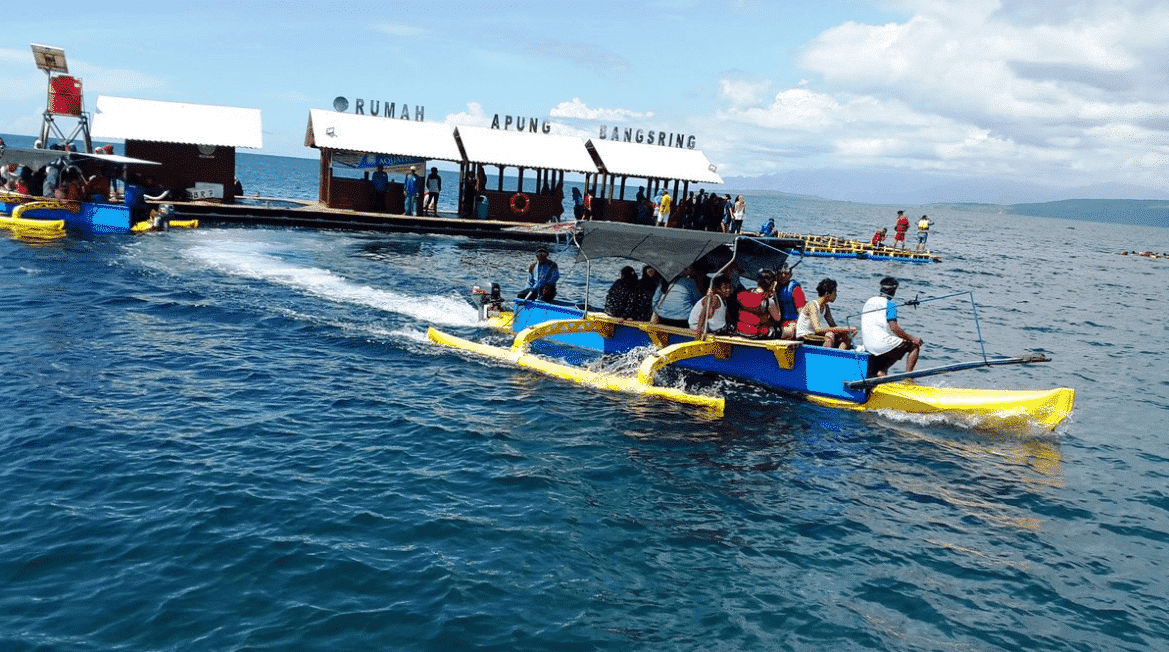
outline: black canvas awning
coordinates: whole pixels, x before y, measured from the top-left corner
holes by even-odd
[[[804,246],[801,240],[750,237],[721,233],[598,221],[578,222],[575,240],[579,248],[578,260],[609,258],[625,258],[651,266],[664,278],[672,280],[679,276],[684,268],[702,260],[703,272],[716,272],[733,258],[740,265],[742,277],[754,279],[760,268],[775,268],[784,263],[789,254]]]

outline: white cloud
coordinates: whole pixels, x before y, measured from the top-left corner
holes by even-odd
[[[549,116],[555,118],[601,121],[607,123],[620,122],[653,117],[653,112],[637,112],[626,109],[612,109],[590,108],[578,98],[566,102],[562,102],[551,109]]]
[[[1165,52],[1169,52],[1169,3],[1089,3],[1051,5],[1052,11],[1024,11],[995,0],[914,0],[896,5],[913,11],[904,22],[869,25],[849,21],[823,32],[802,51],[797,62],[811,75],[796,87],[770,92],[768,85],[725,76],[717,81],[721,109],[713,113],[715,127],[701,134],[711,159],[730,175],[750,175],[783,169],[879,166],[964,173],[974,177],[1027,178],[1058,185],[1142,181],[1163,190],[1169,128],[1169,72],[1164,69]]]
[[[468,102],[466,111],[446,115],[444,122],[445,124],[454,126],[461,125],[490,127],[492,120],[492,116],[486,115],[481,104],[477,102]]]

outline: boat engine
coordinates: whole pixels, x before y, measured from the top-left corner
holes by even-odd
[[[168,230],[170,221],[173,215],[173,206],[168,204],[164,204],[151,214],[151,227],[153,230],[164,231]]]
[[[501,295],[501,288],[499,284],[492,282],[490,292],[484,290],[478,286],[474,287],[472,293],[479,310],[479,316],[481,320],[485,320],[504,311],[504,302]]]

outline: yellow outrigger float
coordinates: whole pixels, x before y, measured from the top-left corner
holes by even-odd
[[[1048,429],[1053,429],[1071,413],[1074,403],[1074,390],[1069,388],[1057,388],[1046,390],[1010,390],[934,387],[902,383],[891,383],[872,387],[868,401],[861,404],[818,396],[808,396],[812,402],[828,407],[861,411],[887,410],[920,415],[948,415],[959,416],[979,425],[999,427],[1024,426],[1035,422]]]
[[[617,318],[588,310],[584,305],[560,301],[516,300],[513,312],[504,310],[497,284],[490,295],[479,294],[481,316],[491,325],[516,334],[509,349],[473,342],[429,328],[428,337],[433,342],[501,360],[554,377],[601,389],[644,395],[704,407],[719,415],[726,409],[723,399],[654,385],[659,371],[668,366],[735,379],[784,393],[802,396],[820,405],[853,410],[890,410],[912,414],[947,415],[979,428],[1037,426],[1052,430],[1068,416],[1074,406],[1074,391],[1068,387],[1043,390],[960,389],[922,386],[908,380],[965,369],[1051,361],[1043,355],[988,358],[899,374],[876,377],[869,375],[869,353],[810,345],[798,341],[754,339],[733,335],[708,335],[699,339],[691,329]],[[578,222],[575,239],[584,260],[612,256],[643,262],[657,269],[663,278],[674,278],[686,266],[698,260],[716,261],[715,269],[737,262],[743,271],[782,263],[789,251],[775,248],[777,241],[725,234],[702,233],[608,222]],[[529,351],[536,342],[602,354],[623,355],[646,348],[652,352],[641,361],[636,376],[602,374],[542,358]]]
[[[15,235],[22,238],[49,239],[65,236],[65,221],[61,219],[41,219],[23,216],[25,212],[41,209],[59,209],[61,205],[59,202],[47,202],[29,201],[15,205],[10,215],[0,215],[0,227],[11,230]]]
[[[640,377],[633,377],[598,373],[569,365],[553,362],[529,353],[519,340],[509,349],[477,343],[442,332],[431,327],[428,331],[428,338],[433,342],[484,356],[502,360],[554,377],[599,389],[647,396],[705,408],[713,415],[722,416],[725,405],[724,398],[690,394],[678,389],[657,386],[642,381]]]

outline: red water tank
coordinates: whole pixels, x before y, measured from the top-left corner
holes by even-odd
[[[80,79],[66,75],[59,75],[52,78],[50,82],[49,105],[49,112],[58,115],[80,116],[82,112],[82,84]]]

